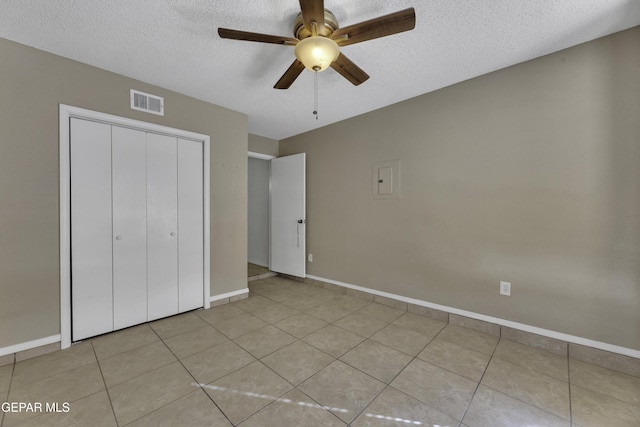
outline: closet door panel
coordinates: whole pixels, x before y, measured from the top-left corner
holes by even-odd
[[[147,321],[146,212],[146,134],[140,131],[112,126],[112,174],[113,196],[113,287],[114,309],[114,329],[119,329]]]
[[[177,172],[177,138],[149,133],[147,137],[147,252],[148,316],[149,321],[168,316],[178,313],[178,241],[177,207],[178,203]]]
[[[203,148],[202,143],[180,139],[178,145],[178,222],[179,234],[178,238],[179,286],[179,311],[185,311],[201,307],[204,303],[203,294],[204,268],[203,259],[204,255],[203,244],[204,229],[203,222]]]
[[[112,269],[111,172],[111,126],[94,122],[72,118],[70,126],[71,197],[71,216],[72,220],[71,239],[71,266],[72,340],[75,341],[108,332],[113,330]]]

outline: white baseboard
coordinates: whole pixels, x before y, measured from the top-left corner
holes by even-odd
[[[51,336],[17,344],[10,346],[0,348],[0,356],[16,353],[27,350],[42,346],[47,345],[61,341],[61,337],[59,333],[58,335]]]
[[[484,321],[543,336],[598,349],[635,358],[640,358],[640,351],[563,333],[481,314],[403,296],[321,277],[311,275],[307,275],[307,278],[324,282],[347,288],[356,290],[416,305],[430,308],[479,320]],[[61,341],[61,335],[55,335],[0,348],[0,356],[16,353]],[[212,296],[209,300],[212,302],[244,294],[249,292],[248,288]]]
[[[245,288],[240,290],[239,290],[217,295],[211,296],[210,301],[213,302],[221,300],[226,298],[230,298],[236,296],[244,294],[249,292],[249,288]]]
[[[14,345],[0,348],[0,356],[16,353],[27,350],[61,341],[61,334],[51,336]],[[249,292],[248,288],[217,295],[211,296],[210,301],[212,302],[244,294]]]
[[[586,346],[610,352],[636,358],[640,358],[640,351],[597,341],[537,327],[477,313],[407,297],[351,284],[311,275],[307,275],[308,278],[332,284],[339,286],[364,292],[420,306],[426,307],[499,325],[567,342]]]

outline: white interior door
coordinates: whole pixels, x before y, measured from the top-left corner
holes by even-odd
[[[113,279],[114,325],[115,330],[147,321],[147,283],[146,204],[147,200],[146,177],[146,132],[112,126],[112,172],[113,212]]]
[[[199,142],[179,139],[178,148],[178,163],[177,167],[178,179],[178,225],[179,233],[178,237],[179,293],[179,312],[195,309],[203,306],[204,264],[204,202],[203,194],[204,190],[203,171],[204,159],[203,144]]]
[[[177,138],[148,132],[147,137],[147,264],[148,319],[150,321],[178,313],[178,225],[177,221],[178,209],[177,154]]]
[[[70,161],[72,178],[71,183],[71,215],[73,219],[73,228],[71,234],[71,268],[73,283],[71,288],[72,314],[72,336],[74,341],[105,333],[113,330],[112,263],[112,230],[111,173],[111,126],[100,123],[72,118],[70,122]]]
[[[271,159],[271,172],[270,245],[270,270],[299,277],[305,277],[306,229],[306,192],[305,153]]]

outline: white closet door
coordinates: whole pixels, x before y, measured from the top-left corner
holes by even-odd
[[[148,133],[147,138],[147,272],[148,294],[148,321],[168,316],[178,313],[178,233],[177,214],[178,196],[177,173],[177,138],[168,136]]]
[[[203,177],[203,145],[199,142],[180,139],[178,145],[178,216],[179,234],[178,238],[179,256],[179,308],[180,312],[202,307],[204,303],[203,287],[204,283],[204,259],[203,238],[204,234]]]
[[[112,126],[113,240],[113,287],[114,309],[114,329],[119,329],[147,321],[146,232],[146,142],[146,134],[140,131]]]
[[[73,280],[71,291],[72,315],[72,340],[75,341],[108,332],[113,330],[112,269],[111,172],[111,126],[99,123],[72,118],[70,126],[71,198],[71,215],[72,219],[71,240],[71,269]]]

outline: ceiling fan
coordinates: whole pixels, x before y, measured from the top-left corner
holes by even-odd
[[[322,71],[328,67],[332,68],[356,86],[370,78],[367,74],[340,51],[340,47],[378,38],[410,30],[415,27],[415,9],[410,8],[342,28],[339,27],[336,17],[328,10],[324,9],[324,0],[300,0],[301,13],[296,18],[293,30],[294,37],[285,37],[221,28],[217,31],[221,38],[294,46],[296,59],[274,86],[277,89],[288,89],[305,68],[317,72]]]

